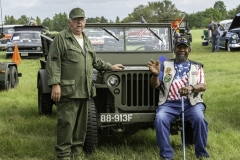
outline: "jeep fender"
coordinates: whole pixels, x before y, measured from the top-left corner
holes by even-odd
[[[40,80],[42,83],[42,88],[43,86],[42,91],[42,93],[51,93],[51,88],[48,86],[47,81],[46,69],[40,69],[38,72],[37,85],[37,89],[39,86],[38,82],[39,83]]]

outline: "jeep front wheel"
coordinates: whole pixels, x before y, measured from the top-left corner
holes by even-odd
[[[51,94],[49,93],[43,93],[42,88],[43,88],[41,80],[39,80],[38,83],[38,111],[39,115],[51,115],[52,113],[52,107],[54,103],[52,99],[51,98]]]
[[[87,131],[84,146],[84,150],[87,152],[93,152],[96,147],[97,147],[98,143],[98,121],[96,108],[94,102],[93,98],[92,100],[90,100],[88,108],[88,116]]]

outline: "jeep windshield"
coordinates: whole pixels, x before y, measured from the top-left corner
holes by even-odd
[[[96,51],[108,52],[129,51],[135,52],[144,51],[146,52],[149,51],[163,52],[170,51],[171,49],[170,45],[172,45],[170,35],[170,31],[171,31],[169,27],[159,26],[149,26],[140,24],[136,25],[136,23],[132,28],[131,25],[123,27],[116,27],[104,26],[104,29],[111,33],[113,35],[107,35],[109,34],[104,31],[103,32],[103,28],[100,23],[99,26],[90,27],[89,28],[87,24],[84,30],[86,34],[86,35],[90,40]],[[160,41],[158,37],[162,38],[161,39]],[[115,37],[111,36],[114,35]]]
[[[86,23],[84,30],[84,32],[91,42],[97,54],[100,58],[106,62],[109,62],[113,64],[118,63],[125,65],[133,66],[135,65],[142,66],[146,66],[148,61],[151,59],[158,59],[163,56],[167,59],[170,59],[174,57],[173,50],[173,38],[171,28],[171,23],[117,23]],[[103,32],[107,35],[100,36],[94,36],[99,32]],[[109,32],[117,38],[115,38],[103,30],[103,28]],[[160,37],[160,41],[158,37]]]

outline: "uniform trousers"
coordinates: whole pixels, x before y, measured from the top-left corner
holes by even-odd
[[[172,101],[168,101],[158,107],[156,111],[155,127],[158,147],[160,148],[160,156],[166,158],[173,159],[174,155],[174,153],[173,149],[170,144],[170,123],[175,120],[181,116],[182,107],[181,102],[180,100],[176,100]],[[194,106],[190,106],[189,100],[185,99],[184,102],[184,117],[185,121],[186,121],[190,122],[194,132],[195,148],[195,153],[196,157],[202,156],[209,157],[209,154],[206,149],[207,142],[208,124],[204,119],[204,115],[205,105],[202,104],[204,103],[199,103]]]
[[[57,145],[55,146],[55,150],[58,158],[63,158],[63,159],[67,158],[71,156],[75,156],[79,155],[82,151],[86,135],[88,118],[88,109],[89,99],[65,98],[60,97],[62,98],[56,103],[57,107],[57,114],[58,118],[57,125]]]

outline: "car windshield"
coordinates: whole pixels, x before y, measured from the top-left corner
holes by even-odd
[[[227,23],[225,28],[226,28],[227,31],[230,27],[232,22],[228,22],[230,23]]]
[[[158,27],[152,28],[148,28],[144,27],[143,29],[140,25],[140,27],[133,27],[135,28],[127,27],[122,27],[124,28],[118,27],[114,28],[108,27],[104,27],[108,32],[112,33],[113,36],[102,30],[104,29],[100,27],[91,28],[85,27],[84,31],[86,35],[90,40],[96,51],[159,51],[169,51],[171,43],[170,44],[171,39],[169,33],[171,32],[170,28]]]
[[[40,41],[40,33],[14,33],[11,39],[13,41],[28,41],[30,42],[35,40]]]
[[[0,32],[2,33],[2,30],[4,34],[9,34],[13,33],[14,29],[13,31],[13,27],[7,27],[3,28],[0,28]]]

